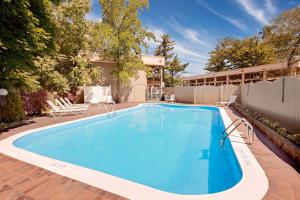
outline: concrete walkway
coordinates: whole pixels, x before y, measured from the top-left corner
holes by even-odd
[[[300,176],[296,169],[300,170],[298,165],[279,148],[272,143],[265,135],[255,128],[254,132],[256,136],[255,140],[253,144],[248,146],[260,164],[263,168],[268,178],[269,182],[269,189],[264,199],[267,200],[300,200]],[[227,112],[233,121],[235,119],[238,117],[242,117],[234,110],[226,109]],[[246,128],[241,126],[237,129],[242,132],[246,132]]]

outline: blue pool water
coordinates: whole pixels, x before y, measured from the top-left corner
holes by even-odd
[[[159,105],[144,105],[131,109],[118,112],[115,117],[109,119],[105,115],[32,133],[15,140],[14,145],[25,150],[56,159],[103,172],[164,191],[179,194],[205,194],[218,192],[228,189],[236,184],[242,178],[242,173],[233,151],[229,139],[225,143],[225,148],[220,148],[220,141],[221,133],[224,129],[224,125],[218,109],[213,107],[203,107],[179,106],[163,104]]]

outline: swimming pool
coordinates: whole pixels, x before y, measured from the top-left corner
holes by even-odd
[[[50,159],[50,170],[74,178],[74,177],[65,173],[69,168],[75,166],[72,170],[72,175],[83,176],[84,169],[106,175],[105,180],[111,181],[112,185],[108,186],[112,192],[119,192],[110,188],[119,180],[123,181],[121,187],[130,183],[128,189],[142,185],[141,189],[149,189],[155,191],[160,191],[164,194],[170,194],[182,197],[192,197],[218,194],[231,189],[240,184],[245,175],[235,151],[230,140],[226,140],[224,148],[220,146],[221,134],[225,127],[222,112],[219,108],[203,106],[185,106],[165,104],[143,104],[137,107],[116,112],[115,115],[109,114],[92,117],[74,122],[35,131],[29,134],[25,134],[11,140],[13,146],[26,153],[43,158],[40,162]],[[107,180],[113,176],[114,180]],[[132,199],[132,195],[126,196]],[[93,181],[104,181],[100,179]],[[135,199],[144,199],[138,197]]]

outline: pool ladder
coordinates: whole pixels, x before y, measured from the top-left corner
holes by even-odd
[[[250,139],[249,142],[251,144],[253,143],[255,134],[254,136],[253,126],[244,118],[239,118],[235,120],[222,132],[221,139],[221,145],[223,148],[226,139],[230,136],[229,135],[233,133],[233,131],[237,129],[240,125],[244,125],[247,129],[247,132],[245,137],[248,139]],[[227,131],[232,127],[233,127],[228,133]]]
[[[103,104],[103,106],[108,114],[108,116],[107,114],[108,118],[111,118],[116,116],[116,111],[115,113],[114,106],[111,104]],[[110,111],[109,109],[110,107]]]

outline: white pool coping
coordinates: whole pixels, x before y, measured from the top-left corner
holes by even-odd
[[[14,158],[45,169],[58,174],[87,184],[133,200],[212,200],[216,199],[229,200],[255,200],[262,199],[266,193],[269,186],[267,176],[238,132],[236,131],[229,137],[232,146],[242,170],[242,178],[236,185],[229,189],[218,193],[199,195],[183,195],[171,193],[163,191],[118,177],[83,167],[69,163],[47,157],[18,148],[13,145],[14,140],[37,131],[71,123],[101,116],[107,114],[100,114],[75,120],[26,131],[9,137],[0,141],[0,152]],[[225,127],[229,126],[232,122],[225,109],[219,108]],[[118,112],[135,108],[147,104],[145,103],[137,106],[116,111]]]

